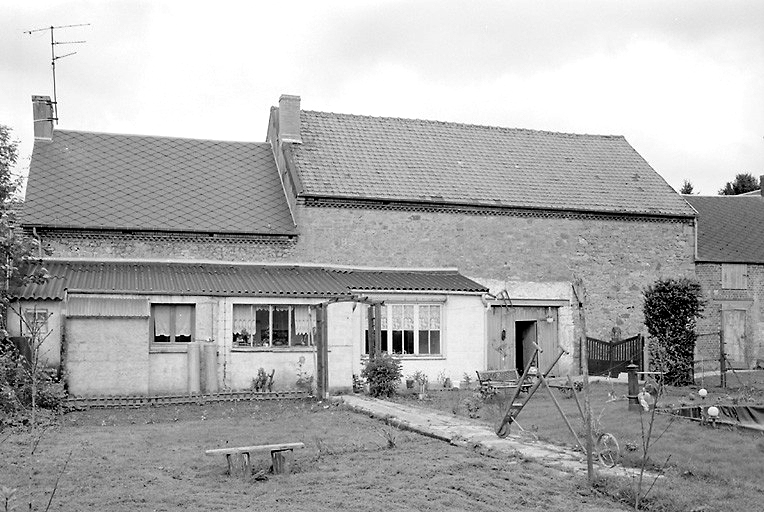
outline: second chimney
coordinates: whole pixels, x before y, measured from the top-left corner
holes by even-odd
[[[278,134],[280,142],[302,143],[300,131],[300,97],[293,95],[281,95],[279,102],[279,108],[278,117],[279,125]]]
[[[44,140],[52,140],[53,126],[54,117],[53,110],[53,104],[49,96],[45,96],[33,95],[32,97],[34,132],[35,139]]]

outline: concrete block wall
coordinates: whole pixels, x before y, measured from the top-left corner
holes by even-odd
[[[695,371],[717,369],[720,349],[719,345],[720,341],[719,334],[722,328],[722,309],[725,304],[736,303],[746,310],[746,337],[749,360],[754,363],[756,359],[764,359],[764,265],[747,264],[747,280],[748,288],[744,290],[734,290],[722,289],[722,265],[718,263],[697,263],[696,268],[696,276],[701,285],[703,297],[706,302],[702,318],[698,320],[697,330],[700,335],[696,347],[695,361],[703,360],[702,365],[696,364]]]
[[[294,211],[301,234],[295,249],[288,259],[350,265],[398,267],[456,267],[462,273],[482,282],[493,280],[513,282],[571,282],[574,276],[582,277],[587,291],[586,316],[588,335],[608,339],[612,329],[617,324],[625,336],[643,331],[642,290],[660,277],[694,276],[694,227],[692,221],[652,220],[628,220],[616,217],[556,217],[458,213],[437,211],[408,211],[392,209],[317,207],[302,204]]]
[[[124,395],[146,395],[149,391],[149,343],[148,322],[146,318],[78,318],[67,319],[67,348],[65,365],[70,394],[74,396]]]

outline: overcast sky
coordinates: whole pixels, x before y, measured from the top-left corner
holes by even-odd
[[[282,93],[301,95],[303,109],[383,116],[418,118],[566,132],[622,135],[676,189],[688,178],[699,192],[712,195],[737,173],[764,174],[764,1],[645,0],[361,1],[271,1],[3,0],[0,22],[0,124],[10,125],[21,144],[21,154],[27,164],[33,140],[31,102],[32,94],[52,95],[50,32],[23,33],[47,26],[87,23],[91,26],[56,30],[56,41],[87,40],[85,44],[55,46],[59,56],[76,50],[77,54],[56,61],[60,129],[263,142],[270,110]]]

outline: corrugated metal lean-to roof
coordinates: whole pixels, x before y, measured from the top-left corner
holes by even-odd
[[[366,290],[391,291],[440,291],[484,293],[486,288],[453,270],[382,270],[378,271],[297,266],[281,266],[211,263],[109,262],[49,261],[35,266],[44,266],[50,278],[45,282],[23,285],[11,291],[18,299],[63,299],[65,291],[85,293],[156,294],[171,295],[307,297],[350,297],[353,291]]]

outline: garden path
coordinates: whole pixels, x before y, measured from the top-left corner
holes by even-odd
[[[453,445],[472,449],[484,455],[497,456],[511,456],[533,460],[547,467],[574,473],[586,473],[586,458],[580,451],[540,441],[526,434],[510,434],[505,438],[499,438],[491,428],[474,420],[403,403],[383,400],[361,395],[343,395],[332,399],[343,403],[352,410],[384,421],[394,426],[448,442]],[[597,470],[607,474],[630,477],[631,473],[622,467],[607,468],[595,463]]]

